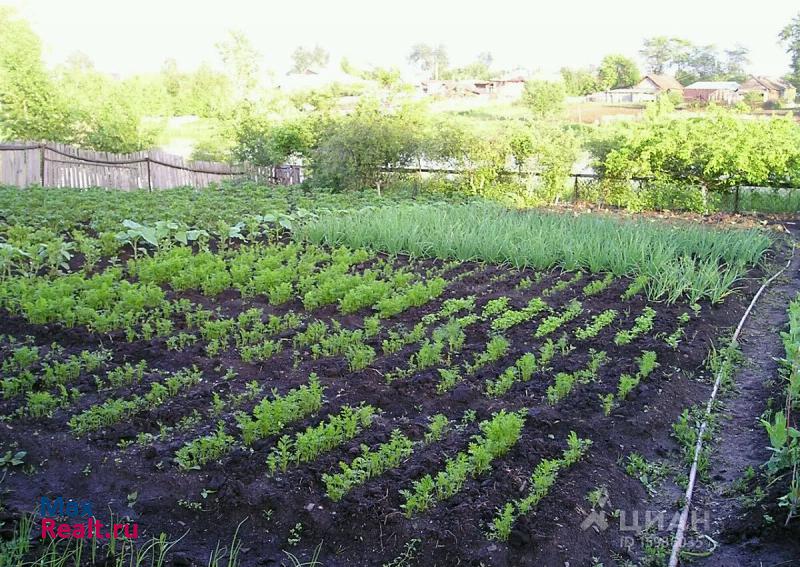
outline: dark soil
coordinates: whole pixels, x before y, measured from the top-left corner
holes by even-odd
[[[771,404],[780,407],[785,393],[779,378],[779,362],[785,355],[780,333],[785,330],[788,320],[787,305],[800,291],[800,256],[796,251],[789,267],[762,295],[744,326],[739,343],[745,360],[735,377],[735,390],[724,397],[723,424],[721,434],[715,442],[715,457],[712,468],[712,486],[701,486],[695,499],[695,508],[707,509],[712,519],[712,537],[722,545],[702,564],[752,566],[773,565],[789,566],[800,565],[800,522],[796,520],[785,526],[787,510],[777,506],[777,498],[788,491],[788,479],[771,484],[765,476],[762,465],[770,458],[768,438],[758,420]],[[795,237],[800,233],[800,227],[795,223],[786,223]],[[755,478],[745,478],[745,472],[750,467],[756,474]],[[763,489],[763,497],[757,493]]]
[[[6,526],[36,507],[41,496],[90,500],[101,520],[108,520],[107,510],[138,523],[147,536],[165,532],[175,539],[185,534],[169,555],[173,565],[204,565],[217,542],[227,545],[239,525],[243,565],[290,565],[286,551],[307,562],[319,545],[320,561],[327,566],[381,565],[407,554],[411,565],[591,565],[595,558],[608,566],[641,553],[639,540],[632,546],[624,523],[607,515],[608,527],[580,526],[591,512],[586,493],[602,485],[610,495],[604,511],[645,512],[649,495],[641,482],[626,474],[620,463],[633,450],[652,460],[676,455],[679,447],[671,437],[671,425],[685,407],[706,401],[712,385],[704,365],[710,346],[737,323],[758,282],[744,281],[743,290],[720,306],[707,306],[686,325],[686,336],[674,351],[662,339],[675,330],[679,314],[692,311],[685,305],[652,304],[658,313],[653,331],[629,345],[616,348],[612,339],[617,330],[631,327],[647,302],[640,296],[624,302],[619,297],[630,282],[620,279],[599,295],[583,298],[580,290],[594,277],[544,299],[555,308],[578,296],[585,312],[554,335],[567,331],[577,350],[552,362],[553,369],[495,399],[485,396],[483,383],[544,342],[532,337],[539,319],[509,329],[510,352],[499,362],[486,366],[444,395],[436,394],[437,372],[433,369],[388,384],[381,376],[405,365],[416,344],[392,356],[381,356],[364,371],[351,372],[343,358],[314,360],[305,352],[295,368],[290,347],[263,364],[246,364],[231,350],[209,359],[199,343],[177,353],[166,349],[164,339],[127,343],[120,334],[100,337],[81,329],[31,325],[6,313],[0,314],[0,334],[29,337],[42,348],[58,341],[68,354],[103,346],[114,351],[112,366],[146,359],[150,368],[171,371],[196,364],[204,373],[204,381],[165,405],[87,437],[75,438],[66,423],[71,415],[103,400],[109,393],[96,391],[94,376],[82,376],[78,388],[84,393],[72,408],[58,411],[51,419],[14,418],[0,426],[0,448],[27,451],[27,468],[10,468],[3,482]],[[314,424],[345,404],[369,403],[383,411],[373,426],[349,443],[311,463],[270,478],[264,461],[276,438],[259,441],[197,471],[180,472],[173,462],[174,452],[188,440],[214,430],[218,419],[234,423],[227,409],[220,418],[210,414],[212,394],[241,393],[252,379],[281,393],[305,383],[310,372],[317,372],[326,388],[326,402],[320,414],[288,427],[289,434]],[[410,519],[404,517],[400,492],[427,473],[436,474],[447,458],[466,448],[480,421],[501,409],[529,408],[521,441],[484,476],[468,480],[459,494]],[[361,444],[373,446],[386,440],[397,426],[413,439],[421,439],[429,416],[441,412],[459,423],[468,409],[477,415],[440,441],[417,449],[402,466],[366,483],[335,504],[326,497],[321,475],[357,455]],[[412,327],[424,314],[435,312],[448,297],[476,296],[479,309],[487,300],[506,295],[517,308],[567,274],[550,273],[524,292],[514,286],[534,273],[465,263],[449,273],[473,272],[449,286],[440,299],[391,319],[370,343],[378,352],[387,327]],[[571,430],[594,442],[587,458],[562,474],[554,488],[532,513],[518,520],[508,544],[487,540],[486,529],[500,505],[527,492],[534,467],[543,458],[559,457]],[[588,359],[589,349],[606,350],[609,356],[596,381],[578,387],[561,403],[550,407],[543,397],[556,372],[580,369]],[[656,350],[660,367],[606,418],[597,396],[615,391],[620,374],[635,371],[637,358],[646,350]],[[233,291],[212,300],[227,315],[258,305],[268,314],[303,310],[299,301],[275,308],[258,298],[245,300]],[[202,416],[200,425],[146,445],[119,446],[142,432],[158,433],[161,425],[172,426],[196,410]],[[608,307],[619,310],[621,316],[595,338],[577,344],[571,332]],[[489,336],[488,323],[471,326],[466,345],[456,362],[469,360],[484,348]],[[342,316],[332,306],[311,313],[318,319],[336,318],[346,327],[358,326],[365,314]],[[119,397],[145,392],[154,378],[151,373],[143,383],[112,393]],[[771,332],[777,312],[754,316],[751,323]],[[8,415],[19,407],[21,400],[0,401],[1,412]],[[194,292],[172,295],[208,305],[209,300]],[[297,543],[287,541],[295,525],[301,524]],[[225,382],[220,376],[233,367],[239,376]],[[185,503],[199,503],[200,511]]]

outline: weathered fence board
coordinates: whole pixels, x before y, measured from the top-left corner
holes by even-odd
[[[261,167],[248,164],[231,165],[226,163],[185,160],[181,157],[156,150],[126,154],[115,154],[82,149],[59,143],[13,142],[0,142],[0,184],[22,187],[38,186],[76,188],[105,187],[123,190],[154,190],[185,186],[201,188],[230,179],[247,179],[262,183],[292,185],[302,182],[302,169],[298,166]]]

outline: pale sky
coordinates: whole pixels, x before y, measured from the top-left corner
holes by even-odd
[[[283,75],[289,68],[291,52],[298,46],[319,44],[331,53],[331,62],[336,66],[343,55],[358,65],[404,66],[411,45],[418,42],[445,44],[453,64],[460,65],[473,61],[479,52],[491,51],[498,68],[524,67],[545,72],[557,71],[561,66],[584,66],[598,63],[604,54],[619,53],[637,57],[643,38],[659,35],[678,36],[699,44],[714,44],[722,50],[739,43],[750,49],[751,71],[757,74],[781,75],[788,71],[788,56],[777,43],[777,33],[800,9],[798,0],[771,0],[757,4],[725,0],[558,0],[539,3],[532,0],[404,0],[389,2],[378,0],[295,0],[288,2],[233,0],[141,0],[137,1],[99,0],[0,0],[17,7],[43,40],[46,61],[53,65],[78,50],[88,55],[101,70],[122,75],[159,70],[165,58],[174,57],[181,68],[192,69],[205,60],[217,62],[215,45],[231,29],[242,30],[262,53],[265,67]]]

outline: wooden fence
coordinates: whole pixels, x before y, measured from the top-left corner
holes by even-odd
[[[105,187],[126,190],[142,189],[153,190],[186,186],[201,188],[230,179],[245,179],[263,183],[293,185],[302,182],[302,169],[297,166],[260,167],[247,164],[233,165],[218,162],[188,161],[178,156],[154,150],[129,154],[117,154],[79,149],[65,144],[25,142],[1,142],[0,147],[0,184],[21,187],[39,186],[76,188]]]

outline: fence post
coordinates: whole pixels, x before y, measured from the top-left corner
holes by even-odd
[[[734,213],[738,214],[739,212],[740,198],[740,187],[737,185],[735,189],[734,209]]]
[[[151,165],[149,154],[149,153],[145,160],[146,162],[147,173],[148,191],[152,192],[151,166]]]
[[[39,144],[40,154],[40,170],[41,186],[44,187],[45,185],[45,154],[46,144]]]
[[[579,199],[579,186],[578,179],[579,179],[578,175],[574,175],[574,202],[577,203]]]

